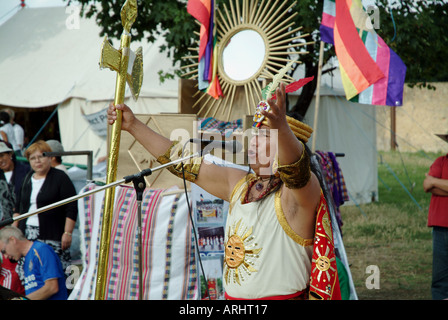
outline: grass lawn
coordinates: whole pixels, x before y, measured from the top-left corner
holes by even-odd
[[[424,192],[422,186],[425,175],[435,158],[442,154],[385,152],[380,152],[378,157],[379,195],[379,202],[363,205],[359,208],[355,206],[341,206],[341,213],[344,224],[342,228],[343,239],[351,269],[352,276],[359,299],[406,300],[424,300],[431,299],[432,250],[432,229],[427,227],[427,215],[430,198],[430,194]],[[379,288],[367,288],[366,281],[370,279],[371,273],[366,271],[367,266],[377,266],[379,271]]]

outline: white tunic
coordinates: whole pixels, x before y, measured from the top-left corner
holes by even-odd
[[[293,294],[306,288],[309,283],[311,271],[311,261],[313,246],[313,239],[304,239],[295,233],[287,222],[281,206],[280,190],[267,196],[264,200],[245,204],[240,203],[247,191],[246,178],[243,178],[236,186],[231,198],[229,213],[227,218],[225,240],[226,245],[223,275],[223,281],[226,293],[233,298],[255,299],[265,297]]]

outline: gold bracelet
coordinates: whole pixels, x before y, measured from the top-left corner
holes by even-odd
[[[203,157],[195,157],[197,158],[187,159],[183,165],[184,168],[185,178],[187,181],[194,182],[198,175],[200,167],[202,163]],[[182,149],[181,145],[178,141],[174,141],[166,152],[162,155],[157,158],[157,161],[162,164],[168,163],[178,159],[182,156]],[[180,178],[183,178],[182,167],[182,163],[178,163],[180,164],[170,166],[165,169],[169,170],[173,174]]]
[[[287,165],[278,165],[277,171],[281,179],[285,184],[286,187],[290,189],[298,189],[303,187],[307,184],[311,177],[310,163],[310,159],[308,154],[302,142],[300,141],[302,144],[302,153],[301,157],[297,162]]]
[[[72,233],[66,231],[62,234],[68,234],[66,235],[72,236]]]

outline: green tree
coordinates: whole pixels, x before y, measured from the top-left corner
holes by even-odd
[[[448,61],[443,59],[448,37],[446,12],[448,5],[445,1],[433,1],[427,0],[417,1],[377,0],[377,15],[371,18],[379,17],[379,28],[377,32],[385,41],[402,59],[407,66],[407,73],[406,82],[411,86],[417,85],[421,87],[427,86],[427,82],[448,81]],[[159,49],[164,52],[172,59],[174,65],[178,62],[184,63],[182,58],[189,55],[191,47],[197,47],[198,38],[194,33],[199,31],[199,27],[195,20],[186,10],[187,0],[138,0],[138,17],[132,28],[132,37],[137,40],[146,39],[151,43],[161,34],[167,42]],[[313,76],[317,79],[320,39],[319,28],[323,7],[323,0],[299,0],[293,10],[299,12],[294,20],[296,26],[304,26],[300,32],[310,34],[306,42],[315,42],[302,48],[310,54],[300,56],[305,68],[305,77]],[[96,21],[102,28],[101,36],[106,34],[111,38],[120,39],[122,31],[120,11],[125,0],[77,0],[82,6],[81,14],[87,17],[95,17]],[[317,82],[313,81],[304,88],[296,104],[289,108],[303,115],[307,110],[315,91]],[[330,45],[325,45],[323,61],[324,65],[330,58],[335,56],[334,48]],[[229,0],[216,0],[217,7]],[[159,73],[166,77],[174,77],[162,71]],[[90,4],[99,3],[101,9]],[[323,73],[332,71],[323,69]]]
[[[447,16],[448,5],[447,1],[399,1],[381,0],[376,2],[380,10],[380,21],[378,33],[384,40],[401,58],[407,67],[406,81],[409,86],[427,87],[431,89],[436,89],[433,85],[427,84],[430,82],[437,82],[448,81],[448,65],[446,57],[446,50],[448,47],[448,14]]]

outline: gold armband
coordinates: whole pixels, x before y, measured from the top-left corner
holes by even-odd
[[[196,180],[203,158],[201,157],[197,157],[186,160],[183,164],[183,166],[186,180],[192,182]],[[165,164],[178,159],[182,157],[182,147],[179,141],[174,141],[168,150],[162,155],[157,158],[157,161],[161,164]],[[167,167],[170,172],[180,178],[183,178],[182,167],[182,163],[178,163],[178,164]]]
[[[311,177],[310,164],[310,160],[309,156],[304,147],[302,142],[303,150],[302,155],[300,159],[296,162],[288,165],[278,165],[277,171],[281,179],[284,183],[287,188],[292,189],[298,189],[303,187],[307,184]]]

